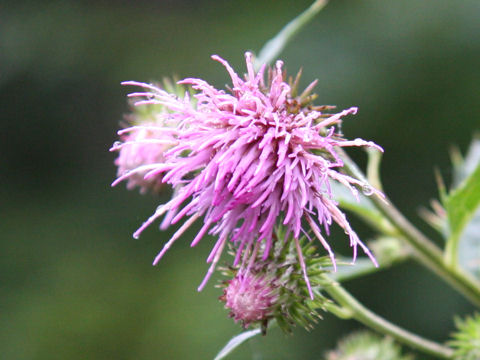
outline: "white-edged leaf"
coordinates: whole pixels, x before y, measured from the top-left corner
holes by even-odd
[[[452,160],[454,168],[453,181],[453,188],[458,187],[475,169],[480,162],[480,138],[474,138],[471,143],[464,160],[457,149],[457,151],[452,151]]]
[[[383,236],[368,242],[368,246],[372,251],[380,267],[375,267],[374,263],[369,258],[358,258],[353,264],[350,259],[342,257],[337,257],[339,266],[338,265],[336,273],[331,273],[330,276],[337,281],[341,282],[346,281],[370,274],[387,268],[407,259],[410,255],[408,248],[406,248],[400,240],[396,238]]]
[[[214,359],[215,360],[219,360],[223,359],[235,349],[244,342],[249,339],[261,333],[261,329],[255,329],[253,330],[247,331],[240,334],[232,338],[226,345],[217,355]]]
[[[460,240],[458,255],[460,265],[479,279],[480,279],[480,241],[479,237],[480,231],[480,209],[477,210],[467,226],[465,228]],[[477,138],[472,141],[464,160],[458,155],[453,157],[454,167],[454,186],[458,186],[463,180],[473,172],[475,168],[480,162],[480,138]]]
[[[454,169],[454,179],[453,188],[444,201],[444,205],[447,212],[447,216],[449,233],[446,250],[446,258],[450,263],[454,264],[458,261],[463,267],[475,275],[479,276],[480,262],[480,139],[474,139],[464,160],[458,152],[452,154]]]
[[[339,282],[347,281],[353,279],[373,273],[379,270],[375,266],[370,259],[358,259],[353,263],[349,263],[346,258],[341,258],[338,262],[342,262],[342,265],[337,266],[337,271],[330,274],[330,277]]]
[[[369,196],[364,195],[361,191],[358,193],[358,200],[347,187],[332,180],[330,184],[334,199],[339,202],[340,207],[354,213],[375,228],[383,232],[389,232],[391,229],[385,218],[374,206]],[[374,197],[378,195],[370,195]]]
[[[463,232],[460,240],[458,252],[458,261],[461,266],[473,275],[480,279],[480,209],[477,209],[477,211]]]

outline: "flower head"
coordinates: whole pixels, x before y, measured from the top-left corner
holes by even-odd
[[[146,123],[134,128],[129,128],[127,133],[121,132],[120,134],[121,142],[113,145],[112,150],[119,150],[119,154],[115,162],[118,168],[117,175],[120,176],[142,166],[161,163],[165,161],[163,154],[166,149],[172,144],[172,141],[160,142],[160,139],[165,140],[166,136],[162,131],[157,129],[158,125],[154,123]],[[144,177],[148,170],[137,171],[128,178],[127,185],[128,190],[139,186],[141,193],[145,193],[149,189],[153,192],[158,192],[161,188],[163,184],[161,176],[153,177],[146,179]]]
[[[239,77],[226,61],[215,55],[211,57],[225,66],[233,84],[229,91],[219,90],[201,79],[187,78],[178,83],[190,85],[196,92],[197,105],[193,107],[187,95],[182,100],[152,85],[135,82],[123,83],[143,87],[146,91],[129,95],[134,97],[143,96],[147,99],[136,104],[160,104],[169,110],[168,118],[179,125],[172,135],[172,147],[164,153],[165,161],[141,166],[119,177],[113,184],[148,170],[143,178],[147,180],[162,174],[162,181],[170,184],[178,190],[171,200],[159,208],[133,235],[137,236],[153,221],[168,211],[176,213],[163,223],[167,226],[189,217],[166,244],[155,260],[155,265],[173,242],[194,222],[203,216],[203,225],[191,245],[196,245],[207,232],[218,237],[207,261],[213,263],[199,289],[201,289],[213,271],[227,242],[231,240],[236,250],[234,265],[238,265],[243,257],[255,255],[261,243],[264,260],[268,257],[273,244],[274,227],[284,225],[287,230],[286,238],[292,235],[297,241],[304,229],[303,218],[328,252],[335,267],[334,253],[322,234],[322,228],[328,236],[331,224],[335,222],[348,234],[355,258],[358,245],[374,260],[369,251],[351,228],[343,212],[339,209],[330,189],[330,181],[337,181],[349,188],[354,195],[358,194],[356,187],[367,186],[364,182],[339,172],[344,164],[335,149],[343,147],[374,147],[380,149],[376,144],[359,139],[345,140],[335,129],[345,115],[356,114],[357,108],[352,108],[333,114],[327,112],[333,108],[311,106],[313,82],[301,95],[296,95],[296,83],[286,83],[281,61],[277,61],[275,68],[270,71],[268,84],[264,78],[265,66],[255,73],[251,53],[246,53],[247,73],[244,78]],[[303,263],[302,254],[298,252],[299,261]]]
[[[128,173],[127,188],[131,190],[136,187],[139,187],[141,193],[151,192],[158,193],[165,185],[162,181],[161,174],[149,178],[145,178],[145,174],[150,170],[153,164],[160,164],[165,163],[164,152],[173,146],[177,142],[173,136],[176,132],[175,128],[177,124],[172,118],[168,118],[169,110],[164,106],[160,104],[149,104],[141,107],[133,106],[132,112],[125,117],[129,124],[126,128],[119,131],[120,141],[115,142],[110,151],[118,151],[119,153],[115,163],[117,167],[117,176],[121,176]],[[164,79],[162,86],[180,96],[184,96],[185,86],[174,85],[170,79]]]

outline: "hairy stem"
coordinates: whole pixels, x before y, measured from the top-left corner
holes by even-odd
[[[450,359],[453,355],[453,350],[435,342],[423,338],[391,323],[366,308],[360,303],[338,283],[335,282],[324,275],[325,281],[331,284],[323,287],[329,294],[339,305],[345,309],[340,314],[343,319],[346,315],[351,314],[351,318],[356,320],[376,331],[393,337],[398,341],[423,352],[443,359]]]

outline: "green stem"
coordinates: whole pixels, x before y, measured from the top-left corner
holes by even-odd
[[[444,256],[444,261],[451,267],[449,268],[457,269],[458,267],[458,262],[459,240],[459,236],[460,235],[456,234],[455,235],[450,237],[447,242],[446,244]]]
[[[313,19],[318,12],[327,4],[328,0],[315,0],[311,6],[291,21],[274,37],[265,43],[258,56],[255,62],[255,67],[258,69],[261,65],[270,63],[281,53],[286,46],[301,29]]]
[[[332,302],[329,301],[324,304],[325,310],[328,312],[333,314],[339,318],[345,320],[353,319],[354,313],[350,308],[346,308],[342,306],[340,306],[336,304],[332,301]]]
[[[388,205],[377,199],[371,199],[377,207],[399,230],[404,240],[413,248],[415,257],[422,263],[457,290],[461,293],[475,305],[480,306],[480,286],[476,280],[470,275],[458,267],[452,268],[444,260],[441,250],[430,240],[417,229],[392,205]]]
[[[368,159],[367,172],[367,178],[370,185],[381,191],[383,191],[379,172],[382,155],[383,153],[379,152],[376,148],[367,148]]]
[[[405,218],[396,208],[389,199],[381,199],[376,196],[372,196],[371,201],[375,206],[389,221],[398,230],[400,237],[412,247],[414,255],[418,261],[427,267],[462,294],[474,304],[480,307],[480,284],[470,275],[459,268],[450,267],[445,261],[441,250],[429,239]],[[346,170],[353,176],[363,181],[366,181],[364,175],[350,158],[343,151],[343,157]]]
[[[351,314],[351,317],[374,330],[384,334],[390,335],[398,341],[423,352],[443,359],[450,359],[453,355],[453,350],[437,343],[423,338],[417,335],[403,329],[391,323],[367,309],[339,284],[331,280],[324,274],[325,281],[329,282],[330,286],[324,286],[324,288],[335,301],[344,309],[340,315]]]

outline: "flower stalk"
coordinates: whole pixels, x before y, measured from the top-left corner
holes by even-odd
[[[389,322],[366,308],[338,283],[323,275],[324,280],[329,285],[324,285],[325,290],[344,310],[335,309],[332,305],[328,310],[343,319],[354,319],[371,328],[383,334],[389,335],[401,342],[411,347],[419,350],[423,352],[443,359],[447,359],[451,358],[453,354],[453,350],[437,343],[423,338],[417,335],[403,329]]]

